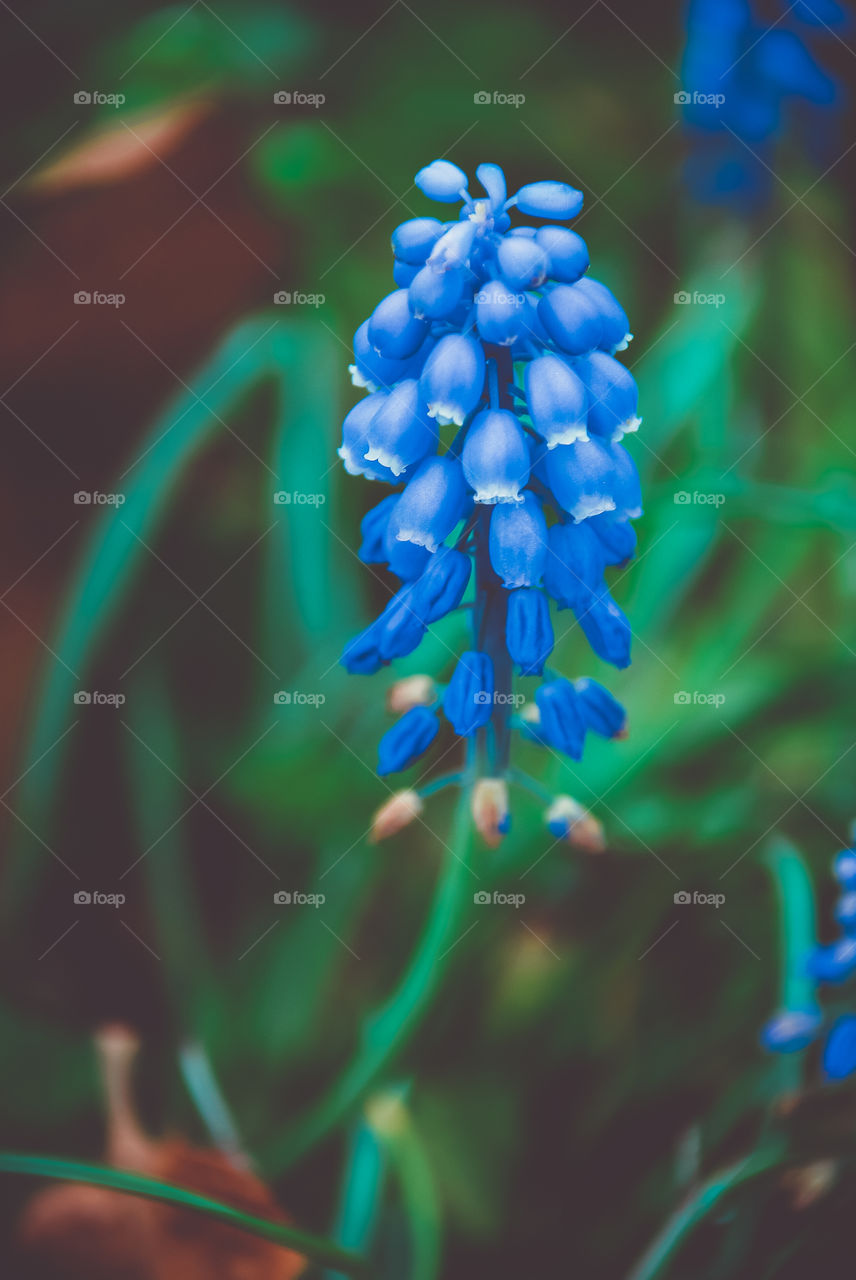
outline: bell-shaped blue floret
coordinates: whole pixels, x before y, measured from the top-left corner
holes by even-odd
[[[822,71],[804,43],[794,33],[779,28],[767,30],[759,41],[754,51],[759,74],[786,93],[803,98],[818,105],[828,104],[834,101],[836,96],[836,86],[834,81]]]
[[[439,731],[439,721],[436,713],[423,706],[418,706],[411,709],[384,734],[378,746],[378,773],[382,776],[405,769],[427,750]]]
[[[613,490],[616,514],[635,519],[642,515],[642,505],[641,486],[637,468],[630,454],[620,443],[609,443],[605,447],[612,463],[614,481]]]
[[[626,616],[606,590],[601,590],[583,603],[571,605],[581,628],[594,652],[605,661],[621,670],[630,664],[631,630]]]
[[[388,558],[385,548],[385,538],[391,512],[400,497],[397,493],[388,496],[365,514],[360,525],[362,542],[358,552],[359,558],[366,564],[385,563]]]
[[[467,484],[473,489],[476,503],[492,504],[501,503],[518,503],[522,500],[520,491],[528,482],[530,471],[530,452],[524,431],[516,415],[507,410],[488,409],[477,415],[468,429],[461,454],[462,467]]]
[[[430,336],[426,337],[415,353],[403,360],[387,359],[379,355],[371,345],[368,335],[369,321],[364,321],[354,335],[354,363],[349,368],[353,385],[366,387],[370,390],[390,390],[395,383],[407,377],[418,377],[429,354],[433,349],[435,342]]]
[[[395,477],[399,477],[409,468],[413,468],[437,448],[436,427],[419,395],[418,384],[415,379],[408,379],[399,383],[386,398],[368,424],[365,435],[366,446],[365,457],[368,463],[375,462],[388,469]]]
[[[549,745],[576,760],[581,760],[586,731],[585,722],[580,712],[578,696],[571,683],[562,677],[541,684],[534,697],[540,714],[537,736]]]
[[[856,889],[856,850],[847,848],[837,854],[833,862],[833,874],[843,888],[850,890]]]
[[[368,461],[365,456],[368,446],[369,431],[381,407],[385,405],[389,397],[383,392],[377,392],[366,397],[351,409],[344,420],[342,443],[337,452],[343,461],[348,474],[395,483],[397,477],[389,468],[377,461]]]
[[[809,1046],[816,1038],[821,1028],[822,1018],[816,1009],[804,1010],[784,1010],[775,1015],[764,1027],[761,1034],[761,1043],[768,1051],[783,1053],[800,1052]]]
[[[633,336],[629,329],[629,323],[626,313],[607,286],[586,275],[578,283],[577,288],[596,305],[601,321],[601,329],[598,346],[611,353],[625,349]]]
[[[595,300],[578,287],[579,281],[576,285],[559,284],[543,296],[538,305],[538,316],[550,338],[564,351],[573,356],[579,356],[596,348],[600,344],[602,329],[602,318]]]
[[[340,661],[342,666],[351,674],[361,674],[370,675],[375,673],[383,664],[377,643],[378,635],[375,623],[370,626],[349,641],[345,647]]]
[[[460,605],[471,574],[471,561],[469,556],[453,548],[442,547],[432,555],[424,571],[413,585],[416,593],[416,608],[427,624],[438,620]]]
[[[481,183],[488,196],[492,210],[495,211],[502,208],[507,198],[507,188],[504,173],[500,166],[492,163],[481,163],[476,170],[477,180]]]
[[[528,490],[524,492],[522,503],[497,505],[491,515],[489,537],[489,554],[492,568],[506,588],[539,586],[547,552],[547,529],[540,503],[532,491]]]
[[[620,441],[625,434],[635,432],[641,423],[636,411],[638,403],[638,390],[635,380],[629,370],[605,352],[596,351],[578,361],[576,367],[589,392],[588,431],[611,442]]]
[[[840,984],[849,978],[856,970],[856,938],[845,937],[829,945],[815,947],[808,957],[807,967],[809,974],[819,982],[827,984]]]
[[[584,608],[590,601],[592,594],[603,590],[603,555],[599,541],[589,527],[590,521],[579,523],[554,524],[548,532],[548,553],[545,565],[544,578],[545,587],[561,608]]]
[[[534,238],[514,237],[507,237],[502,240],[497,251],[497,261],[504,281],[514,290],[538,288],[546,278],[549,264],[548,255]]]
[[[557,447],[548,453],[544,461],[545,472],[550,486],[560,506],[578,521],[616,508],[615,490],[616,486],[615,466],[607,447],[602,441],[593,438],[570,445]]]
[[[852,934],[856,931],[856,891],[850,890],[842,895],[836,904],[834,917],[845,933]]]
[[[408,293],[412,313],[421,320],[439,320],[448,318],[455,310],[463,297],[466,280],[465,268],[447,269],[428,263],[418,273],[409,286]]]
[[[393,281],[400,288],[408,288],[419,273],[421,266],[404,263],[397,259],[394,259],[393,266]]]
[[[554,635],[550,617],[549,601],[544,593],[536,588],[519,588],[509,592],[506,620],[506,645],[513,662],[517,664],[521,675],[540,675],[554,645]]]
[[[445,692],[443,700],[444,713],[458,735],[468,736],[488,723],[492,714],[494,694],[494,671],[492,662],[488,655],[479,651],[466,651],[460,658]]]
[[[401,360],[413,355],[423,343],[428,330],[427,322],[416,317],[411,310],[409,299],[409,289],[401,288],[388,295],[376,307],[368,322],[368,337],[372,348],[384,358]]]
[[[445,225],[435,218],[411,218],[398,226],[392,234],[391,240],[394,256],[404,264],[420,266],[424,264],[436,242],[445,233]]]
[[[420,381],[420,394],[428,406],[428,414],[442,422],[451,422],[458,426],[462,425],[466,417],[478,404],[482,396],[485,377],[485,359],[482,345],[471,337],[459,334],[450,334],[441,338],[426,361]]]
[[[467,189],[468,182],[466,174],[457,166],[446,160],[436,160],[416,173],[414,183],[429,199],[445,203],[457,202],[461,197],[461,193]]]
[[[828,1080],[842,1080],[856,1073],[856,1015],[845,1015],[838,1018],[831,1028],[824,1048],[822,1062],[824,1074]]]
[[[637,534],[627,518],[617,516],[611,512],[605,512],[586,521],[586,525],[598,538],[603,549],[604,563],[608,565],[621,565],[634,556],[637,543]]]
[[[607,689],[596,681],[588,678],[581,678],[574,682],[582,714],[588,728],[606,738],[614,738],[623,735],[626,729],[627,716],[624,708]]]
[[[484,342],[500,345],[511,345],[519,339],[524,332],[526,296],[523,291],[513,289],[502,280],[494,279],[486,282],[477,292],[475,296],[477,307],[477,323],[480,336]]]
[[[563,220],[575,217],[581,210],[584,198],[583,193],[562,182],[552,181],[541,181],[527,184],[521,187],[512,201],[522,213],[531,216]]]
[[[426,623],[420,611],[420,601],[415,593],[413,584],[407,584],[398,591],[388,603],[374,625],[374,632],[380,657],[385,662],[404,657],[413,652],[421,642],[426,630]]]
[[[430,458],[421,464],[401,495],[390,517],[389,534],[400,542],[410,542],[434,552],[465,515],[469,505],[469,499],[460,462],[447,454]]]
[[[544,226],[537,229],[535,236],[536,243],[547,253],[549,262],[548,273],[550,278],[560,283],[573,283],[580,279],[589,267],[589,253],[585,241],[578,233],[567,228],[552,226]]]
[[[588,439],[587,426],[589,396],[583,381],[560,357],[547,353],[532,360],[526,366],[524,381],[527,405],[533,426],[546,442],[548,449]]]

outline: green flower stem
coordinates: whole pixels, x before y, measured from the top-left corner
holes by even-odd
[[[781,982],[780,1007],[785,1010],[815,1010],[817,1006],[814,984],[806,969],[806,961],[816,936],[814,890],[807,868],[797,849],[782,836],[777,834],[768,843],[764,853],[764,861],[774,879],[780,903],[780,964]],[[805,1056],[804,1051],[777,1055],[774,1065],[774,1086],[777,1092],[785,1095],[797,1092],[802,1088]]]
[[[0,1173],[56,1179],[98,1186],[197,1211],[294,1251],[321,1265],[335,1266],[336,1270],[347,1276],[368,1277],[371,1273],[365,1260],[339,1248],[334,1242],[290,1227],[248,1214],[212,1198],[141,1175],[94,1164],[44,1156],[4,1152],[0,1154]]]
[[[365,1118],[361,1118],[350,1136],[347,1160],[342,1182],[342,1188],[333,1236],[343,1248],[367,1252],[377,1224],[386,1177],[387,1156],[377,1134]],[[340,1280],[341,1272],[332,1270],[325,1273],[325,1280]]]
[[[390,999],[365,1021],[362,1042],[348,1066],[322,1100],[261,1154],[261,1165],[269,1175],[276,1176],[344,1121],[386,1068],[400,1052],[427,1011],[441,983],[453,946],[461,935],[461,921],[471,874],[472,828],[467,796],[464,792],[459,799],[445,864],[422,935],[406,972]]]
[[[719,1208],[726,1196],[743,1184],[768,1172],[780,1161],[781,1152],[778,1146],[772,1145],[754,1153],[717,1174],[702,1186],[673,1216],[629,1276],[627,1280],[660,1280],[668,1274],[668,1268],[695,1228]]]

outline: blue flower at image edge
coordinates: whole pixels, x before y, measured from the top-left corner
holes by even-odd
[[[360,558],[386,567],[401,584],[379,616],[347,645],[341,660],[349,672],[368,675],[416,650],[430,625],[462,606],[472,612],[472,640],[443,690],[425,676],[399,682],[389,699],[401,716],[379,743],[379,771],[385,775],[408,768],[433,744],[443,717],[472,747],[463,781],[471,787],[476,824],[491,844],[508,829],[507,781],[513,733],[579,760],[587,734],[623,737],[627,720],[621,705],[595,680],[566,681],[547,666],[555,642],[553,610],[570,609],[596,655],[620,669],[630,662],[630,626],[606,585],[605,570],[632,558],[637,542],[630,521],[643,511],[639,477],[622,439],[639,428],[635,379],[616,357],[632,339],[625,311],[608,288],[588,274],[589,252],[581,236],[565,225],[582,209],[582,193],[558,181],[529,182],[509,197],[503,172],[496,164],[481,164],[475,172],[484,194],[471,194],[466,173],[447,160],[437,160],[416,174],[416,186],[431,200],[454,209],[404,222],[392,234],[394,288],[354,334],[351,380],[367,394],[346,415],[339,454],[348,472],[394,488],[362,520]],[[596,821],[569,797],[555,797],[545,817],[552,832],[589,848],[603,843]],[[375,836],[390,834],[421,812],[422,792],[397,792],[376,818]],[[533,703],[514,692],[514,671],[541,680]],[[536,220],[512,225],[512,215]]]

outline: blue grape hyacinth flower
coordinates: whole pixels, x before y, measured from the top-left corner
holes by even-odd
[[[761,1042],[768,1051],[776,1053],[796,1053],[808,1048],[825,1035],[821,1056],[823,1078],[827,1081],[840,1080],[856,1074],[856,1014],[845,1013],[830,1022],[816,1000],[809,1007],[780,1010],[762,1029]],[[842,933],[833,943],[815,946],[806,958],[806,971],[813,981],[816,994],[821,987],[841,988],[856,976],[856,848],[846,848],[833,861],[833,873],[841,890],[834,916]]]
[[[818,150],[818,141],[830,138],[828,113],[843,103],[843,86],[821,65],[825,42],[830,45],[850,23],[846,9],[832,0],[812,0],[808,3],[779,0],[764,8],[758,0],[688,0],[686,23],[686,41],[681,76],[683,89],[675,98],[681,103],[692,149],[685,174],[693,195],[704,203],[729,204],[746,212],[761,205],[768,196],[775,167],[774,145],[797,125],[804,125],[804,146]]]
[[[390,701],[401,716],[379,743],[379,771],[384,775],[406,769],[428,750],[439,732],[439,714],[468,745],[465,771],[394,795],[375,820],[375,836],[388,835],[421,813],[424,796],[449,781],[470,787],[475,823],[492,844],[508,829],[507,782],[513,777],[550,802],[544,820],[555,835],[594,850],[603,844],[597,821],[568,796],[550,796],[510,765],[515,733],[578,761],[589,733],[617,739],[625,734],[626,715],[617,700],[593,679],[567,680],[547,667],[556,639],[553,610],[569,609],[597,655],[618,668],[629,663],[630,627],[607,588],[606,570],[633,557],[637,538],[629,522],[642,513],[639,478],[622,440],[640,427],[635,380],[617,358],[632,338],[626,313],[607,286],[589,277],[586,242],[563,223],[580,213],[583,195],[563,182],[530,182],[510,195],[500,166],[482,163],[475,173],[483,192],[471,192],[468,176],[450,161],[438,160],[421,169],[414,181],[426,197],[444,206],[439,217],[410,218],[392,233],[394,289],[354,334],[352,382],[367,394],[345,417],[340,455],[348,472],[394,488],[362,519],[360,559],[387,568],[400,584],[379,616],[346,646],[341,661],[350,673],[369,674],[417,649],[428,628],[456,608],[470,609],[473,641],[456,662],[445,689],[426,676],[400,682]],[[514,689],[518,677],[541,680],[532,702]]]

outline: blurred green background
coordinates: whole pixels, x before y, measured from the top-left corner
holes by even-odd
[[[116,5],[80,3],[38,3],[3,14],[2,275],[4,426],[2,633],[4,924],[0,1114],[5,1147],[98,1159],[104,1130],[90,1034],[111,1019],[141,1031],[140,1100],[148,1125],[205,1140],[206,1091],[181,1076],[181,1046],[203,1045],[245,1147],[300,1225],[369,1245],[385,1277],[621,1276],[700,1177],[751,1148],[783,1080],[757,1047],[757,1028],[776,1003],[781,970],[776,889],[764,856],[776,834],[794,842],[819,882],[852,816],[856,484],[853,473],[853,154],[823,179],[785,138],[769,203],[750,220],[693,205],[680,181],[687,148],[678,107],[682,7],[433,5],[291,6],[272,2]],[[355,396],[346,374],[352,332],[391,286],[390,231],[427,209],[412,174],[440,154],[472,173],[482,159],[501,163],[511,185],[551,176],[582,187],[592,271],[620,296],[637,335],[626,357],[639,383],[643,429],[630,442],[647,495],[637,560],[613,580],[637,639],[628,671],[601,670],[575,629],[556,648],[556,668],[601,679],[629,708],[629,739],[592,745],[578,767],[521,745],[515,762],[592,809],[605,825],[609,851],[594,859],[552,842],[533,800],[515,793],[513,833],[496,853],[475,845],[463,896],[445,846],[456,839],[448,795],[430,800],[425,822],[374,848],[365,834],[388,789],[373,773],[387,686],[408,671],[445,676],[464,623],[446,618],[440,636],[385,676],[348,678],[336,664],[344,641],[383,605],[389,588],[355,558],[360,516],[382,495],[337,465],[338,425]],[[847,1228],[848,1181],[798,1221],[770,1187],[707,1229],[681,1275],[801,1275]],[[462,900],[417,994],[377,1019],[408,965],[437,888]],[[340,1110],[316,1111],[392,1025],[394,1042]],[[406,1140],[385,1130],[378,1092],[406,1087]],[[477,912],[475,887],[526,894],[523,908]],[[324,907],[287,910],[271,901],[276,890],[324,893]],[[77,906],[79,889],[125,893],[121,910]],[[3,1180],[7,1229],[32,1188]],[[680,890],[725,894],[722,908],[675,905]],[[123,694],[122,706],[75,703],[79,689]],[[123,295],[118,306],[74,303],[79,290]],[[318,506],[279,505],[275,493],[319,493]],[[481,91],[524,95],[519,106],[474,101]],[[122,505],[74,502],[78,492],[123,495]],[[279,291],[324,301],[274,305]],[[722,296],[716,303],[681,303],[681,293]],[[278,689],[315,697],[276,705]]]

